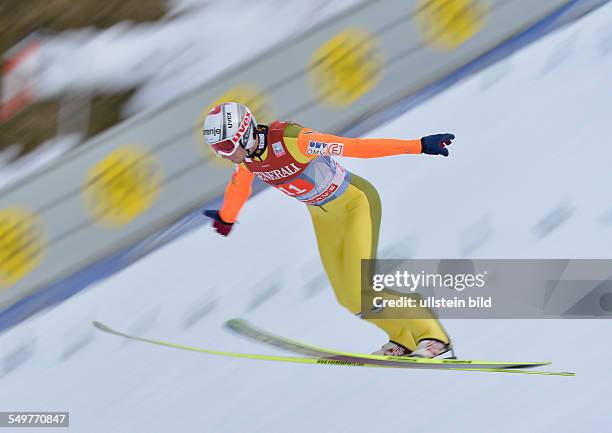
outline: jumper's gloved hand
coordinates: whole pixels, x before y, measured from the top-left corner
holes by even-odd
[[[453,139],[455,139],[455,135],[448,133],[443,134],[438,134],[427,136],[421,138],[422,149],[422,153],[433,155],[442,155],[446,157],[449,156],[449,150],[445,147],[451,144]]]
[[[206,210],[202,213],[206,216],[213,219],[213,227],[220,235],[227,236],[230,232],[233,226],[233,223],[228,223],[223,221],[220,216],[218,210]]]

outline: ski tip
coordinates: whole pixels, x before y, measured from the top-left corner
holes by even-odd
[[[98,321],[92,321],[92,325],[98,329],[105,332],[112,332],[112,329],[106,325]]]
[[[576,376],[576,373],[572,372],[560,372],[538,371],[527,371],[523,370],[505,369],[504,372],[513,373],[519,373],[531,375],[538,375],[557,376],[572,377]]]
[[[229,330],[234,330],[241,327],[242,325],[243,327],[246,322],[244,320],[236,318],[232,318],[234,319],[227,320],[224,324],[225,327],[231,329]]]

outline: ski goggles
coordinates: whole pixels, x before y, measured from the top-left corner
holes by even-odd
[[[210,145],[213,150],[218,154],[224,156],[230,156],[234,154],[239,146],[245,149],[247,149],[252,142],[256,139],[256,126],[250,113],[246,113],[242,123],[237,133],[230,138],[211,144]]]
[[[230,156],[234,154],[239,145],[238,141],[235,142],[231,139],[227,139],[210,145],[214,152],[219,155],[226,156]]]

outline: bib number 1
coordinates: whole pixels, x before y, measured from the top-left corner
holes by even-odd
[[[302,179],[295,179],[294,181],[287,183],[274,186],[280,190],[284,193],[288,195],[293,197],[302,195],[310,191],[314,188],[314,185],[309,182]]]

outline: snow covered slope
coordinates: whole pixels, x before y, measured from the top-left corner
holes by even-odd
[[[345,432],[394,431],[495,433],[608,431],[611,379],[608,367],[610,320],[445,321],[461,357],[553,361],[557,369],[577,372],[577,377],[540,377],[462,372],[406,371],[303,366],[219,358],[123,341],[94,331],[89,322],[95,319],[134,333],[217,349],[269,353],[273,350],[237,338],[220,327],[227,318],[244,317],[265,328],[313,343],[351,351],[371,351],[385,342],[384,334],[339,308],[323,276],[309,219],[304,207],[269,189],[248,203],[231,238],[221,238],[206,226],[149,256],[119,274],[0,335],[0,351],[3,371],[0,405],[5,410],[70,410],[72,432],[163,432],[174,431],[233,432]],[[458,136],[450,158],[410,156],[370,160],[343,159],[343,164],[375,184],[383,199],[380,257],[417,257],[608,258],[612,242],[611,155],[607,147],[612,91],[612,4],[572,26],[550,36],[369,134],[375,136],[414,138],[430,133],[451,131]],[[425,219],[440,230],[425,230]]]

